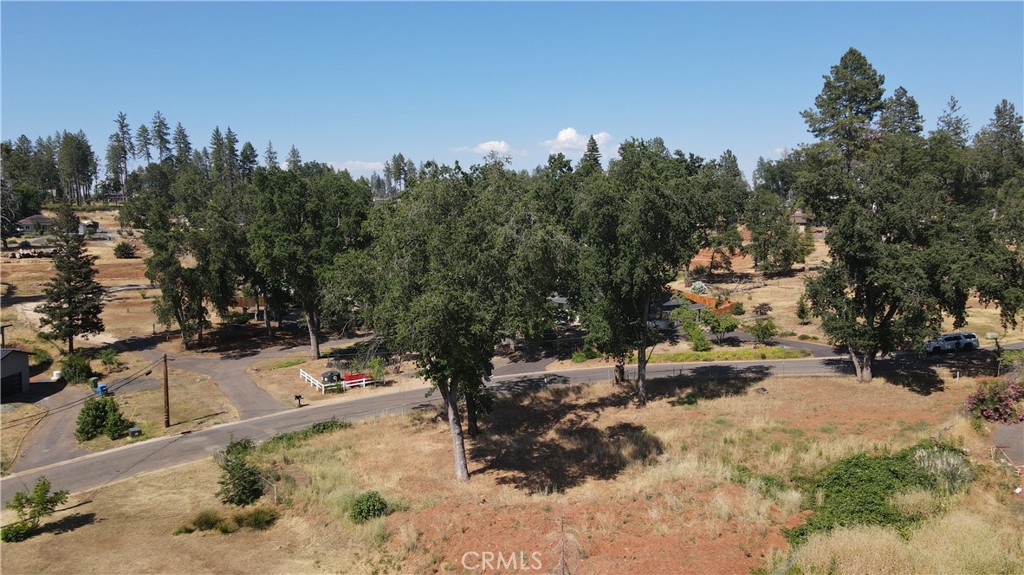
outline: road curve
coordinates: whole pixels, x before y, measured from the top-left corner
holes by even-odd
[[[224,447],[232,438],[249,437],[259,442],[279,433],[295,430],[333,417],[349,420],[360,420],[390,413],[398,413],[439,404],[441,398],[436,394],[426,397],[422,388],[384,394],[357,400],[289,409],[245,420],[217,425],[197,432],[157,438],[16,473],[0,479],[0,498],[4,503],[17,491],[31,488],[38,477],[45,475],[57,489],[66,489],[75,493],[98,489],[141,473],[149,472],[205,458]],[[687,373],[709,378],[742,376],[760,378],[775,375],[825,375],[838,373],[842,369],[835,360],[806,359],[798,360],[734,362],[715,364],[652,364],[648,366],[648,377],[653,379]],[[590,383],[609,379],[609,368],[600,367],[493,377],[491,386],[510,391],[523,390],[564,383]],[[635,374],[635,366],[629,366],[626,375]]]

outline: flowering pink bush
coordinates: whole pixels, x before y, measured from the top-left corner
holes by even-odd
[[[984,380],[979,382],[977,390],[969,395],[966,401],[966,409],[971,414],[989,421],[1010,424],[1020,423],[1024,422],[1024,384],[1020,381],[1014,380]]]

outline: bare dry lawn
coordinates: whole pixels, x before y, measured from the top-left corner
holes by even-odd
[[[255,365],[247,371],[253,381],[276,399],[286,405],[293,403],[295,394],[302,395],[304,403],[316,404],[325,402],[348,401],[391,392],[413,389],[426,389],[430,386],[421,378],[417,377],[409,365],[405,365],[402,372],[397,374],[386,374],[383,383],[322,393],[300,377],[299,370],[304,370],[314,377],[319,378],[326,371],[339,369],[327,366],[328,358],[313,360],[301,354],[297,354],[293,357],[270,360]]]
[[[781,332],[791,332],[793,338],[803,335],[826,344],[827,340],[817,320],[802,326],[796,316],[797,301],[804,290],[804,279],[829,261],[828,248],[823,239],[815,239],[815,251],[807,258],[806,267],[802,264],[796,264],[792,276],[766,277],[754,270],[752,259],[748,256],[737,256],[732,259],[733,275],[717,271],[711,278],[703,279],[714,294],[725,292],[730,294],[729,299],[743,304],[746,312],[740,319],[746,322],[753,322],[752,308],[764,302],[772,306],[771,316]],[[1016,329],[1006,329],[1001,326],[998,307],[984,305],[975,298],[971,298],[968,303],[968,324],[960,330],[976,332],[983,345],[992,345],[991,341],[984,339],[989,332],[999,334],[1001,343],[1014,343],[1024,341],[1024,323]],[[705,249],[693,261],[692,266],[707,265],[711,253]],[[943,331],[954,331],[952,320],[947,318],[943,325]],[[683,290],[684,285],[681,279],[670,284],[673,288]]]
[[[432,411],[385,417],[257,456],[259,464],[277,479],[283,517],[269,532],[171,534],[205,508],[223,509],[215,500],[217,468],[209,461],[151,474],[79,496],[55,518],[63,532],[54,531],[3,548],[2,566],[5,573],[111,572],[424,573],[468,571],[462,561],[466,552],[538,552],[545,573],[554,567],[560,547],[588,573],[737,573],[768,565],[788,548],[781,529],[801,523],[800,494],[787,478],[811,474],[842,457],[864,450],[897,449],[938,433],[961,439],[982,471],[972,490],[934,511],[936,524],[917,536],[922,551],[949,532],[944,510],[959,509],[996,527],[999,555],[1020,562],[1024,556],[1004,533],[1024,529],[1024,506],[1011,497],[988,459],[987,440],[955,413],[974,383],[970,378],[946,379],[943,388],[926,396],[886,383],[859,384],[847,378],[774,378],[727,382],[661,379],[652,384],[653,402],[641,410],[632,405],[627,391],[608,384],[552,388],[514,399],[500,398],[482,436],[468,441],[473,480],[463,485],[452,481],[451,443],[445,424],[434,421]],[[392,516],[356,526],[346,517],[356,495],[372,488],[400,507]],[[785,487],[772,494],[750,476],[780,478]],[[954,541],[945,554],[960,553]]]
[[[211,378],[183,370],[169,369],[169,383],[170,427],[164,428],[163,390],[161,386],[135,391],[115,391],[115,398],[124,416],[141,429],[142,435],[138,438],[124,438],[114,441],[102,436],[81,444],[84,449],[94,452],[105,450],[132,442],[168,435],[176,435],[186,431],[193,431],[239,419],[237,411]],[[136,360],[131,363],[133,369],[120,372],[114,377],[101,380],[115,386],[127,376],[144,366],[143,362]],[[158,384],[162,379],[162,367],[156,365],[148,379]]]

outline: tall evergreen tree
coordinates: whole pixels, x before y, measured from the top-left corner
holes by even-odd
[[[103,301],[104,291],[95,278],[97,271],[94,265],[98,258],[85,252],[84,239],[78,232],[79,221],[70,204],[65,202],[59,206],[54,229],[55,249],[53,255],[55,270],[53,277],[44,284],[43,292],[46,301],[37,310],[42,314],[41,325],[50,329],[41,333],[46,337],[67,342],[68,355],[74,352],[74,337],[101,333],[105,329],[100,315],[104,305]]]
[[[809,131],[820,139],[832,143],[838,147],[845,161],[847,172],[851,169],[853,160],[861,156],[867,145],[869,133],[876,115],[883,109],[884,75],[879,75],[863,54],[851,47],[841,58],[839,64],[831,68],[831,74],[823,77],[825,81],[822,91],[815,99],[815,108],[806,110],[801,113],[808,125]]]
[[[185,129],[179,121],[176,125],[173,137],[175,164],[181,166],[191,161],[192,151],[192,147],[189,138]]]
[[[152,141],[149,128],[144,122],[138,126],[135,135],[135,151],[134,158],[143,160],[146,165],[152,161],[152,152],[151,154]]]
[[[266,147],[264,155],[265,166],[268,168],[274,168],[279,167],[278,162],[278,157],[276,152],[273,147],[272,142],[268,141],[267,147]]]
[[[967,144],[970,130],[970,125],[966,117],[961,114],[961,110],[957,99],[951,96],[947,104],[947,108],[939,118],[938,121],[937,131],[944,132],[950,136],[957,145],[964,146]]]
[[[258,154],[253,145],[247,141],[242,146],[239,156],[239,164],[238,171],[239,177],[243,182],[248,182],[258,166]]]
[[[913,96],[909,96],[906,89],[901,86],[894,91],[893,95],[883,101],[883,107],[878,118],[878,129],[885,133],[907,133],[920,134],[923,129],[923,119],[920,114],[918,105]]]
[[[159,162],[163,162],[171,157],[171,139],[170,129],[167,121],[159,110],[154,115],[151,123],[152,125],[150,131],[153,145],[156,151],[156,156]]]

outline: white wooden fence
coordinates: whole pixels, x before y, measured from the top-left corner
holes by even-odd
[[[329,389],[334,389],[339,388],[346,389],[354,387],[364,387],[368,384],[373,383],[372,379],[368,377],[363,377],[355,379],[344,379],[334,382],[324,382],[300,368],[299,371],[300,378],[317,389],[323,394]]]

